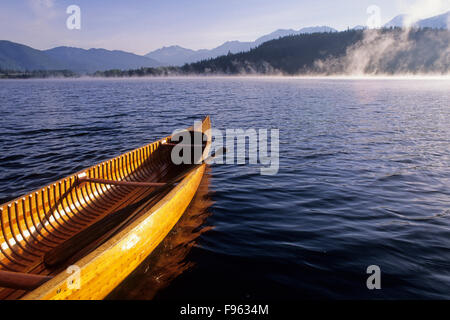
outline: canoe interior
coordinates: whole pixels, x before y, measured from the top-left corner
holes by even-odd
[[[138,201],[154,191],[156,187],[141,187],[117,185],[110,185],[87,182],[80,184],[76,182],[78,174],[86,173],[89,178],[144,182],[166,182],[191,166],[186,164],[178,165],[172,164],[171,153],[173,147],[172,137],[167,137],[156,142],[144,146],[103,162],[48,185],[27,195],[0,206],[0,270],[46,275],[55,275],[74,262],[68,260],[66,264],[53,268],[46,267],[42,260],[46,253],[107,215]],[[24,295],[26,291],[4,288],[0,288],[0,299],[17,299]],[[209,117],[203,121],[203,130],[209,126]],[[197,133],[190,128],[191,136]],[[193,146],[192,155],[198,146]],[[200,147],[204,150],[206,142]]]

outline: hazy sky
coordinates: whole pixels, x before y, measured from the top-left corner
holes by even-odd
[[[297,29],[308,26],[326,25],[341,30],[358,25],[365,25],[368,18],[367,9],[370,5],[377,5],[381,10],[381,22],[384,23],[400,13],[407,13],[420,17],[430,16],[450,10],[450,0],[269,0],[67,0],[0,0],[0,39],[22,43],[38,49],[46,49],[62,45],[86,48],[97,47],[122,50],[143,54],[160,47],[176,44],[193,49],[212,48],[228,40],[253,41],[258,37],[278,29]],[[81,30],[68,30],[65,22],[69,16],[66,12],[68,5],[78,5],[81,9]]]

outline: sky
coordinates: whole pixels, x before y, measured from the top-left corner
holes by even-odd
[[[341,30],[358,25],[366,25],[369,15],[366,10],[373,5],[380,7],[380,19],[383,24],[399,14],[404,13],[409,14],[416,18],[425,18],[450,10],[450,0],[0,0],[0,40],[8,40],[28,45],[37,49],[47,49],[62,45],[85,48],[103,48],[111,50],[122,50],[139,54],[145,54],[162,46],[178,45],[193,49],[211,49],[229,40],[250,41],[279,29],[299,29],[303,27],[325,25]],[[79,6],[81,13],[81,29],[67,29],[66,22],[70,15],[65,12],[70,4]]]

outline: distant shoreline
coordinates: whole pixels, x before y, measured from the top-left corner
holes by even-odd
[[[249,74],[236,75],[234,74],[196,74],[174,75],[150,76],[125,76],[107,77],[88,75],[60,76],[47,76],[43,77],[16,75],[18,76],[5,77],[0,74],[0,80],[62,80],[121,80],[127,80],[178,79],[252,79],[257,80],[272,79],[289,80],[287,79],[320,80],[443,80],[450,81],[450,74],[433,74],[356,74],[314,75],[310,74],[288,75]]]

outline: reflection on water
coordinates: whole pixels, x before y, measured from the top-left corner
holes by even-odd
[[[200,235],[212,229],[212,227],[203,225],[210,214],[209,207],[213,204],[209,188],[210,180],[210,168],[207,168],[197,193],[187,210],[174,228],[164,240],[146,260],[117,288],[106,299],[140,299],[142,300],[151,299],[162,289],[168,286],[170,282],[186,270],[192,267],[194,264],[186,259],[186,257]]]

